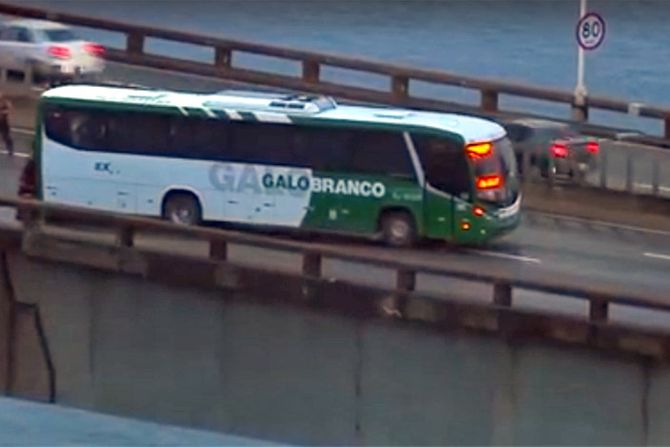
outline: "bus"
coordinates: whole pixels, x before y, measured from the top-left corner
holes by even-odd
[[[132,87],[78,84],[55,87],[43,93],[38,106],[33,175],[35,196],[48,202],[137,215],[161,217],[179,224],[197,225],[203,222],[224,222],[360,235],[379,239],[392,246],[410,246],[422,239],[436,239],[458,244],[482,244],[515,228],[519,223],[521,197],[514,152],[502,126],[488,120],[462,115],[338,103],[328,96],[227,90],[207,95]]]

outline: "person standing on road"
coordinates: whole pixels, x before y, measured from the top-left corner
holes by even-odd
[[[2,92],[0,92],[0,133],[5,144],[7,150],[10,156],[13,156],[14,150],[13,145],[13,141],[10,134],[9,113],[12,107],[12,104]]]

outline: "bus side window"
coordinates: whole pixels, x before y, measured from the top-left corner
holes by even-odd
[[[157,156],[172,156],[168,142],[169,128],[169,116],[163,114],[130,112],[106,112],[106,119],[108,131],[106,144],[109,151],[124,153],[132,153],[140,155]]]
[[[432,186],[442,191],[458,197],[463,197],[471,193],[471,187],[470,168],[466,158],[462,143],[438,137],[423,135],[411,135],[426,177],[426,181]]]
[[[397,176],[410,179],[415,179],[413,166],[402,133],[394,132],[370,130],[356,130],[354,134],[352,170],[360,173]]]
[[[352,134],[349,130],[331,127],[305,126],[295,126],[295,131],[293,143],[294,148],[293,157],[296,166],[310,168],[316,171],[329,172],[347,172],[350,168],[352,157],[351,146]]]
[[[211,160],[216,161],[225,159],[225,151],[228,145],[228,127],[226,121],[199,117],[189,117],[175,116],[170,119],[169,136],[170,151],[174,156],[182,158],[189,158]]]
[[[72,113],[59,107],[49,107],[45,110],[44,117],[44,126],[47,137],[56,142],[65,145],[71,145],[72,143],[70,124]]]
[[[227,151],[231,161],[275,165],[291,165],[292,161],[294,129],[292,125],[268,123],[255,123],[240,121],[228,122],[230,133],[230,145]]]
[[[71,112],[70,126],[72,139],[71,141],[73,146],[83,150],[107,150],[108,146],[107,137],[107,117],[105,112],[86,109],[81,109],[76,111]]]

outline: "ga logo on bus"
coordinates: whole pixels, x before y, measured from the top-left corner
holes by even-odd
[[[212,165],[210,172],[210,182],[216,189],[227,192],[259,194],[288,194],[299,197],[312,193],[318,193],[381,198],[386,195],[386,186],[381,182],[375,181],[348,179],[340,179],[313,176],[311,169],[288,168],[234,164],[226,164],[219,163]]]

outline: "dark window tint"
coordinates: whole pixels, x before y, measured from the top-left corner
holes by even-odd
[[[59,108],[48,108],[45,112],[44,125],[45,123],[45,130],[48,138],[60,143],[67,145],[73,144],[71,140],[70,121],[72,117],[72,113]]]
[[[32,34],[26,27],[20,27],[14,26],[10,27],[3,31],[3,40],[27,43],[33,42]]]
[[[275,124],[234,121],[229,123],[230,135],[230,144],[229,153],[232,160],[241,162],[275,164],[292,164],[293,158],[292,152],[295,129],[289,124]]]
[[[213,160],[220,160],[224,158],[225,152],[228,145],[228,126],[226,121],[216,120],[203,118],[183,117],[179,117],[175,116],[170,118],[169,138],[172,150],[176,156],[187,158],[197,158]]]
[[[414,172],[402,135],[398,133],[326,127],[312,127],[283,124],[219,120],[159,114],[63,107],[47,107],[45,114],[45,126],[48,137],[63,144],[85,150],[93,150],[186,158],[194,158],[304,167],[319,171],[354,172],[412,177]]]
[[[82,108],[56,107],[47,107],[45,114],[45,129],[48,137],[60,143],[80,149],[87,150],[189,158],[222,159],[227,133],[224,122],[219,121],[148,113],[107,111]]]
[[[353,153],[352,170],[356,172],[374,174],[402,176],[412,178],[415,173],[402,134],[398,133],[381,131],[357,130],[353,139]]]
[[[414,135],[413,140],[423,167],[427,182],[434,187],[442,191],[459,196],[464,193],[469,193],[471,189],[470,169],[462,145],[455,141],[437,137],[421,135]]]
[[[350,170],[352,158],[352,148],[353,132],[346,129],[325,127],[296,127],[294,143],[294,163],[298,166],[311,168],[318,171],[345,172]]]
[[[517,124],[510,124],[505,126],[506,131],[510,140],[514,142],[519,142],[523,141],[527,139],[531,136],[531,129],[525,126]]]
[[[79,40],[77,36],[71,30],[65,29],[50,29],[42,31],[46,37],[48,41],[55,42],[67,42]]]
[[[149,114],[133,112],[96,112],[90,116],[102,116],[107,128],[105,145],[99,148],[122,153],[137,153],[151,155],[172,155],[169,138],[169,116],[158,114]]]

